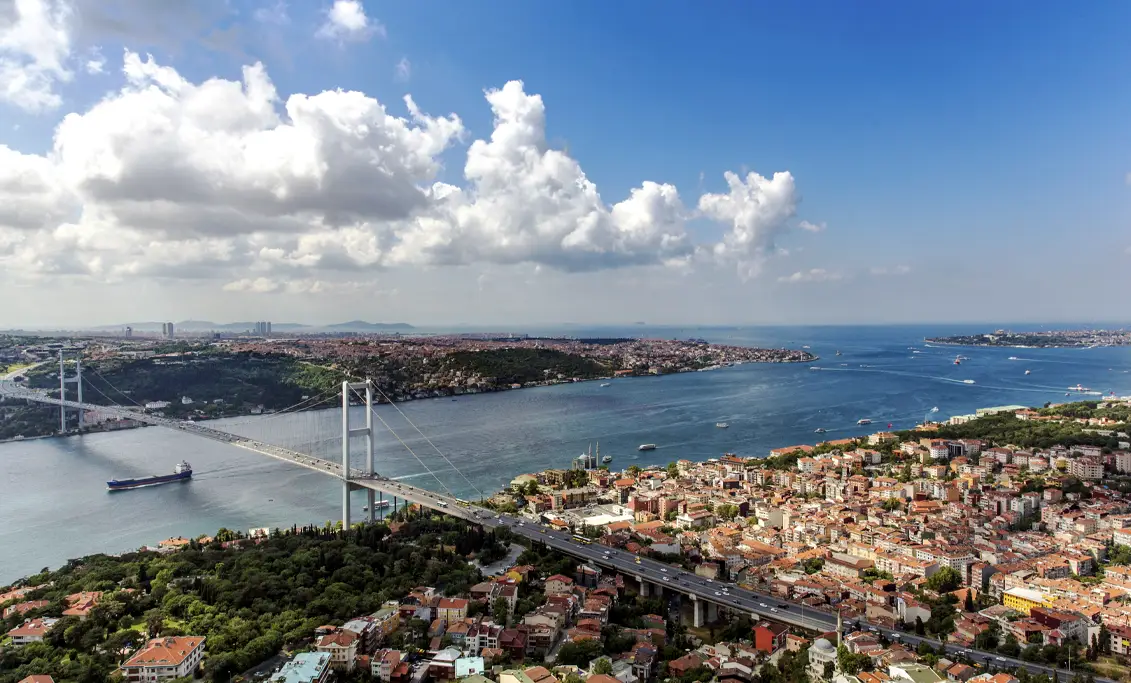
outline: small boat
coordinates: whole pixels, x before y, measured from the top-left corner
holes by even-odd
[[[607,383],[601,383],[600,386],[602,388],[611,386],[611,384],[606,382]]]
[[[719,422],[714,426],[721,429],[725,429],[729,427],[729,424],[725,422]]]
[[[836,356],[840,356],[842,355],[840,351],[838,349],[835,353]]]
[[[954,365],[961,365],[961,361],[959,358],[955,358],[953,362]]]
[[[803,345],[802,348],[803,349],[807,350],[811,348],[809,345]]]
[[[858,425],[868,425],[872,423],[872,420],[867,418],[862,418],[864,419],[859,419],[857,422]]]
[[[1008,360],[1013,361],[1019,360],[1019,358],[1015,356],[1010,356],[1009,358],[1008,356]]]
[[[811,366],[810,365],[809,370],[816,371],[821,370],[821,368],[817,366]]]
[[[1025,375],[1027,375],[1031,374],[1031,370],[1026,369],[1024,372]]]
[[[826,433],[827,430],[824,428],[817,428],[813,431],[816,433]]]
[[[655,450],[658,446],[655,444],[642,444],[638,447],[638,451],[648,451]]]
[[[966,379],[962,381],[965,384],[971,384],[969,385],[975,384],[975,380],[970,379]]]
[[[602,462],[604,464],[608,464],[612,462],[613,458],[612,456],[608,455],[604,456],[603,455]]]

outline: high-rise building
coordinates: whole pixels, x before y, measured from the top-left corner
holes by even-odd
[[[132,338],[132,327],[128,326],[125,329],[125,337],[128,338]]]
[[[175,334],[175,330],[174,323],[170,322],[162,323],[162,337],[168,339],[174,338]]]
[[[267,336],[271,335],[271,323],[267,321],[254,322],[252,333],[257,336]]]

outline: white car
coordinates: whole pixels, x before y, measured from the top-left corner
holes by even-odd
[[[664,582],[669,582],[669,577],[666,576],[662,578]]]
[[[666,573],[667,571],[667,569],[665,568],[661,568],[660,571]]]
[[[759,603],[759,606],[763,608],[765,608],[768,606],[764,603]]]
[[[717,591],[713,593],[715,594],[713,595],[717,596],[721,596],[721,593]]]
[[[779,611],[775,608],[771,608],[770,610],[772,613],[776,613]]]

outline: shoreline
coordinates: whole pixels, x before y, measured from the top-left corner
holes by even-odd
[[[792,360],[758,361],[747,361],[703,368],[682,370],[659,374],[615,375],[573,380],[558,380],[528,384],[517,387],[507,386],[497,386],[492,388],[457,391],[458,387],[430,390],[429,395],[404,397],[396,399],[395,404],[446,398],[456,399],[460,397],[546,387],[593,382],[602,382],[627,379],[656,378],[698,372],[711,372],[728,369],[744,365],[765,365],[811,363],[821,359],[815,354],[809,354],[812,358]],[[33,440],[79,436],[90,434],[125,431],[152,426],[144,423],[132,426],[113,429],[90,429],[79,432],[45,434],[0,440],[0,445]],[[190,420],[183,418],[169,417],[183,421],[207,423],[219,420],[250,417],[269,417],[282,411],[265,412],[260,413],[244,412],[216,417],[207,417]],[[395,403],[376,396],[375,405],[391,405]],[[294,411],[296,414],[313,410],[331,410],[336,408],[317,407]]]
[[[1037,346],[1033,345],[1017,344],[1000,344],[972,343],[949,341],[938,339],[924,338],[922,342],[942,346],[949,346],[975,348],[1030,349],[1079,349],[1083,350],[1095,348],[1119,348],[1125,345],[1102,344],[1090,345],[1076,344],[1078,345],[1063,345],[1053,344]]]

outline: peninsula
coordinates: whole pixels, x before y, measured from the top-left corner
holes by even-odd
[[[1107,330],[1079,329],[1081,330],[1059,330],[1024,332],[1016,332],[1005,330],[998,330],[991,333],[937,337],[924,339],[930,343],[969,346],[980,346],[1026,348],[1086,348],[1100,346],[1124,346],[1131,345],[1131,331],[1125,329]]]

